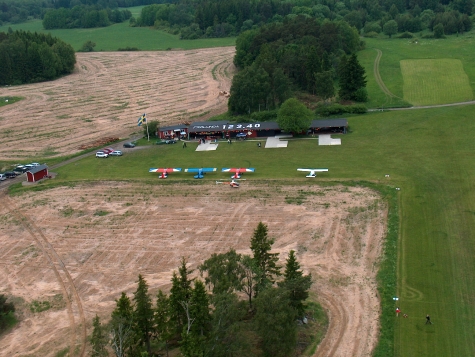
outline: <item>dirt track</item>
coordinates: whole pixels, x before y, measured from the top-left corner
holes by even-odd
[[[51,356],[68,346],[80,356],[84,346],[83,313],[88,329],[95,314],[107,318],[121,292],[133,293],[139,273],[143,274],[155,293],[158,288],[168,290],[172,271],[177,268],[181,256],[186,256],[192,269],[214,252],[224,252],[231,248],[243,253],[249,253],[249,242],[258,221],[268,224],[270,235],[276,238],[275,251],[280,252],[282,265],[290,249],[294,249],[303,268],[312,274],[315,283],[312,290],[328,311],[330,318],[330,327],[326,337],[315,356],[366,356],[370,354],[377,339],[379,307],[375,277],[385,226],[386,208],[377,195],[365,189],[341,187],[319,188],[315,186],[293,187],[274,185],[245,184],[238,190],[206,183],[202,185],[144,186],[120,183],[107,182],[100,184],[55,189],[10,198],[8,206],[0,207],[0,243],[3,247],[0,259],[0,292],[22,297],[25,301],[20,325],[3,338],[1,356],[23,355],[34,356]],[[34,300],[51,301],[59,295],[68,303],[34,315],[26,307]],[[285,202],[303,194],[299,190],[307,191],[302,206]]]

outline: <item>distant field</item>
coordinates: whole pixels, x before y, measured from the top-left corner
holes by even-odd
[[[473,96],[467,75],[460,60],[452,59],[420,59],[416,60],[402,60],[400,63],[404,81],[403,90],[405,100],[415,105],[430,105],[460,102],[472,100]]]
[[[463,66],[464,75],[468,80],[468,85],[473,94],[475,79],[475,67],[474,63],[475,53],[475,31],[456,36],[449,36],[445,39],[418,39],[417,41],[412,39],[375,39],[365,38],[366,49],[358,53],[358,57],[366,72],[368,82],[367,87],[369,98],[367,105],[371,108],[392,107],[399,107],[403,103],[402,99],[394,98],[388,98],[379,87],[376,82],[373,71],[374,67],[374,62],[377,56],[376,48],[382,51],[382,56],[380,61],[379,70],[381,78],[388,89],[396,96],[400,98],[405,98],[403,86],[405,86],[400,64],[402,60],[450,59],[459,60]]]
[[[235,46],[235,38],[218,38],[191,40],[180,40],[178,35],[174,35],[161,31],[146,27],[130,27],[128,21],[103,28],[81,29],[50,30],[46,31],[43,28],[41,19],[14,25],[5,25],[0,27],[0,32],[7,32],[10,26],[13,30],[21,30],[42,33],[51,33],[52,36],[57,37],[70,44],[75,50],[79,50],[86,41],[90,40],[96,43],[95,51],[116,51],[120,48],[132,47],[144,51],[151,51],[173,49],[189,49],[208,48],[230,46]],[[134,16],[140,12],[136,8],[130,8]]]

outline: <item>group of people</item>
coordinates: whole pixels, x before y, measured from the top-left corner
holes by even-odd
[[[426,323],[424,324],[432,324],[431,319],[429,314],[427,314],[426,317]],[[398,317],[401,312],[400,308],[398,307],[396,307],[396,316]],[[408,316],[405,312],[403,315],[403,318],[408,318]]]

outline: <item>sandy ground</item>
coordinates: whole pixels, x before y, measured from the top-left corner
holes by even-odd
[[[75,356],[86,356],[88,348],[84,340],[91,330],[91,320],[97,314],[106,320],[122,290],[131,296],[135,289],[138,273],[144,274],[154,295],[158,289],[169,290],[172,271],[177,269],[181,257],[185,255],[192,270],[214,252],[221,253],[233,248],[242,253],[249,253],[250,238],[259,221],[268,225],[270,236],[275,238],[274,251],[279,252],[282,265],[290,249],[294,249],[304,271],[313,275],[312,293],[327,310],[330,320],[329,331],[314,356],[370,356],[377,340],[379,307],[375,278],[385,230],[387,209],[380,197],[372,191],[358,187],[283,186],[278,183],[257,184],[245,183],[237,190],[213,182],[194,184],[143,186],[126,183],[107,182],[28,193],[21,196],[0,198],[0,292],[17,298],[21,320],[17,327],[2,338],[0,356],[54,356],[57,352],[69,347]],[[34,300],[51,302],[52,307],[44,312],[32,313],[28,307]]]
[[[73,74],[51,82],[0,88],[0,96],[17,96],[26,98],[12,105],[0,107],[0,160],[31,160],[34,156],[49,157],[60,156],[77,152],[82,144],[92,143],[101,138],[110,136],[126,138],[134,132],[143,130],[137,127],[137,118],[145,112],[149,120],[159,120],[162,126],[187,121],[201,121],[227,110],[227,98],[218,95],[221,90],[229,91],[234,68],[232,60],[235,52],[234,47],[182,51],[93,53],[77,53],[77,64]]]

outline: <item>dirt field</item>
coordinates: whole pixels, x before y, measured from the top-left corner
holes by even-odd
[[[227,98],[218,95],[221,90],[229,91],[234,68],[232,61],[235,51],[234,47],[219,48],[185,51],[150,52],[77,53],[76,69],[72,75],[50,82],[0,88],[0,96],[18,96],[26,98],[17,103],[0,108],[0,160],[31,160],[33,156],[51,157],[79,151],[79,145],[94,142],[102,137],[115,136],[126,138],[134,132],[143,132],[137,125],[137,118],[145,112],[149,120],[159,120],[162,126],[187,121],[201,121],[227,110]]]
[[[10,198],[2,197],[0,208],[0,292],[15,296],[20,308],[21,323],[1,340],[0,356],[54,356],[57,352],[70,347],[76,356],[86,356],[88,349],[84,340],[91,330],[91,321],[95,314],[107,319],[114,306],[114,300],[124,291],[131,295],[135,289],[138,273],[144,274],[154,295],[158,288],[168,290],[172,272],[178,267],[181,256],[186,257],[192,270],[214,252],[224,252],[233,247],[240,253],[249,253],[250,238],[259,221],[267,223],[270,236],[275,238],[274,251],[279,252],[282,265],[290,249],[294,249],[304,270],[311,273],[314,279],[312,290],[327,310],[330,318],[329,330],[315,356],[369,356],[377,340],[379,305],[375,278],[387,213],[386,206],[374,192],[358,187],[336,187],[320,188],[314,185],[296,187],[267,184],[243,183],[238,191],[206,181],[200,185],[168,185],[142,186],[124,183],[106,182],[99,184],[53,189]],[[51,307],[44,312],[31,313],[29,307],[34,300],[50,302]]]

